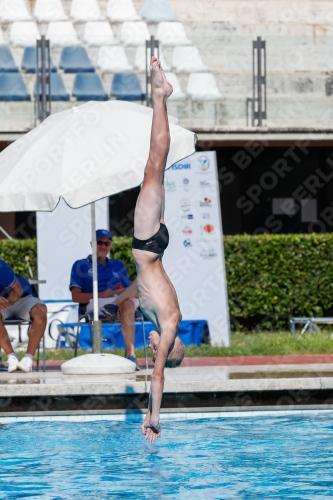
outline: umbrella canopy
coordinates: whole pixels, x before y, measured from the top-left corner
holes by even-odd
[[[142,181],[149,150],[152,115],[152,108],[121,101],[92,102],[52,115],[30,132],[7,147],[0,155],[0,212],[19,211],[53,211],[62,197],[71,208],[78,208],[97,200],[129,189],[139,185]],[[169,117],[171,137],[171,143],[166,168],[193,153],[195,149],[195,134],[178,126],[175,118]]]

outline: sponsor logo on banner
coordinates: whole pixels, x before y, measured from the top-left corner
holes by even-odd
[[[210,234],[213,233],[215,229],[213,225],[211,224],[205,224],[207,225],[201,226],[201,228],[202,232]]]
[[[203,207],[211,207],[211,199],[208,198],[208,197],[204,197],[206,198],[202,198],[204,199],[200,201],[200,206]]]
[[[194,215],[192,214],[185,214],[181,215],[181,218],[184,219],[192,220],[194,219]]]
[[[202,218],[205,219],[211,219],[211,213],[204,212],[202,215]]]
[[[200,254],[201,257],[205,259],[212,259],[217,257],[216,246],[215,248],[214,242],[203,239],[202,238],[199,242],[201,247]]]
[[[185,198],[183,198],[180,202],[180,209],[181,207],[182,211],[187,212],[190,210],[191,204],[190,200]]]
[[[183,244],[185,248],[192,247],[191,240],[188,238],[184,240],[183,243]]]
[[[182,231],[185,234],[192,234],[193,232],[190,226],[185,226]]]
[[[176,164],[172,165],[171,169],[174,170],[187,170],[191,169],[191,164],[189,163],[184,164],[178,163],[180,164]]]
[[[204,172],[208,170],[210,166],[210,162],[207,156],[201,155],[197,160],[199,168],[202,172]]]
[[[189,191],[190,189],[190,180],[187,178],[183,178],[183,185],[184,191]]]
[[[203,180],[204,181],[200,181],[200,188],[209,188],[211,187],[211,183],[207,181]]]
[[[167,179],[166,178],[165,184],[166,190],[169,191],[175,191],[176,189],[176,185],[175,181]]]

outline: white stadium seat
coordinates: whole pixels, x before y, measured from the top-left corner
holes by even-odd
[[[214,75],[210,73],[193,73],[189,75],[187,90],[188,95],[194,100],[212,100],[223,99],[223,95],[219,92]]]
[[[107,6],[107,15],[112,22],[137,21],[139,18],[137,14],[134,6],[132,0],[109,0]]]
[[[70,15],[75,21],[84,22],[91,21],[95,21],[103,19],[100,10],[97,0],[72,0],[71,10],[70,11]]]
[[[31,16],[28,10],[25,0],[0,0],[0,18],[2,22],[7,22],[24,21],[31,20]]]
[[[198,48],[193,46],[182,46],[174,48],[172,59],[172,70],[179,72],[192,72],[207,71],[207,69],[202,62],[200,54]]]
[[[65,13],[61,0],[37,0],[35,6],[34,11],[34,15],[39,22],[63,21],[69,19]]]
[[[84,42],[89,46],[115,45],[118,42],[115,38],[110,25],[108,21],[102,22],[86,22],[85,29],[83,37]]]
[[[139,46],[136,51],[135,60],[134,66],[137,71],[141,72],[145,72],[146,70],[146,50],[145,46]],[[165,61],[163,53],[162,53],[160,49],[159,54],[159,55],[162,67],[164,71],[166,71],[170,70],[170,66]]]
[[[186,98],[186,94],[181,91],[181,89],[177,76],[173,73],[168,73],[167,71],[166,76],[167,79],[173,87],[173,92],[169,98],[171,100],[182,100]]]
[[[6,41],[5,41],[1,27],[0,28],[0,45],[6,45]]]
[[[187,37],[182,23],[178,22],[161,22],[158,26],[157,34],[157,38],[162,45],[176,46],[183,45],[191,45],[191,41]]]
[[[52,46],[67,46],[78,45],[79,41],[76,32],[72,23],[68,21],[66,22],[49,22],[46,38],[49,39]]]
[[[40,34],[36,23],[32,21],[25,22],[14,22],[11,27],[10,34],[10,42],[15,46],[25,47],[32,46],[36,46],[36,40],[40,38]]]
[[[97,63],[97,67],[103,72],[107,72],[118,73],[122,72],[131,71],[133,68],[128,62],[126,54],[123,47],[119,46],[102,46],[99,51]]]
[[[150,40],[150,35],[147,26],[145,22],[124,22],[121,27],[120,40],[124,45],[133,45],[135,46],[140,45],[144,45],[146,40]]]

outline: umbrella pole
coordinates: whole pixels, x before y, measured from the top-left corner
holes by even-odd
[[[92,257],[93,279],[93,310],[94,314],[93,323],[93,353],[102,353],[102,324],[99,318],[98,295],[98,287],[97,264],[97,253],[96,232],[95,209],[95,204],[94,201],[91,205],[91,220],[92,242]]]

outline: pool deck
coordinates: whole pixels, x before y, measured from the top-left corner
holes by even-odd
[[[310,356],[231,358],[188,358],[181,367],[174,369],[166,369],[163,405],[168,411],[201,410],[214,410],[223,408],[229,411],[252,408],[257,410],[276,408],[318,408],[333,409],[333,355]],[[85,413],[143,412],[147,406],[152,368],[131,374],[113,375],[64,375],[60,369],[61,362],[48,362],[47,372],[34,372],[26,374],[21,372],[8,373],[0,372],[0,417],[12,415],[45,414],[56,415],[66,413]]]

